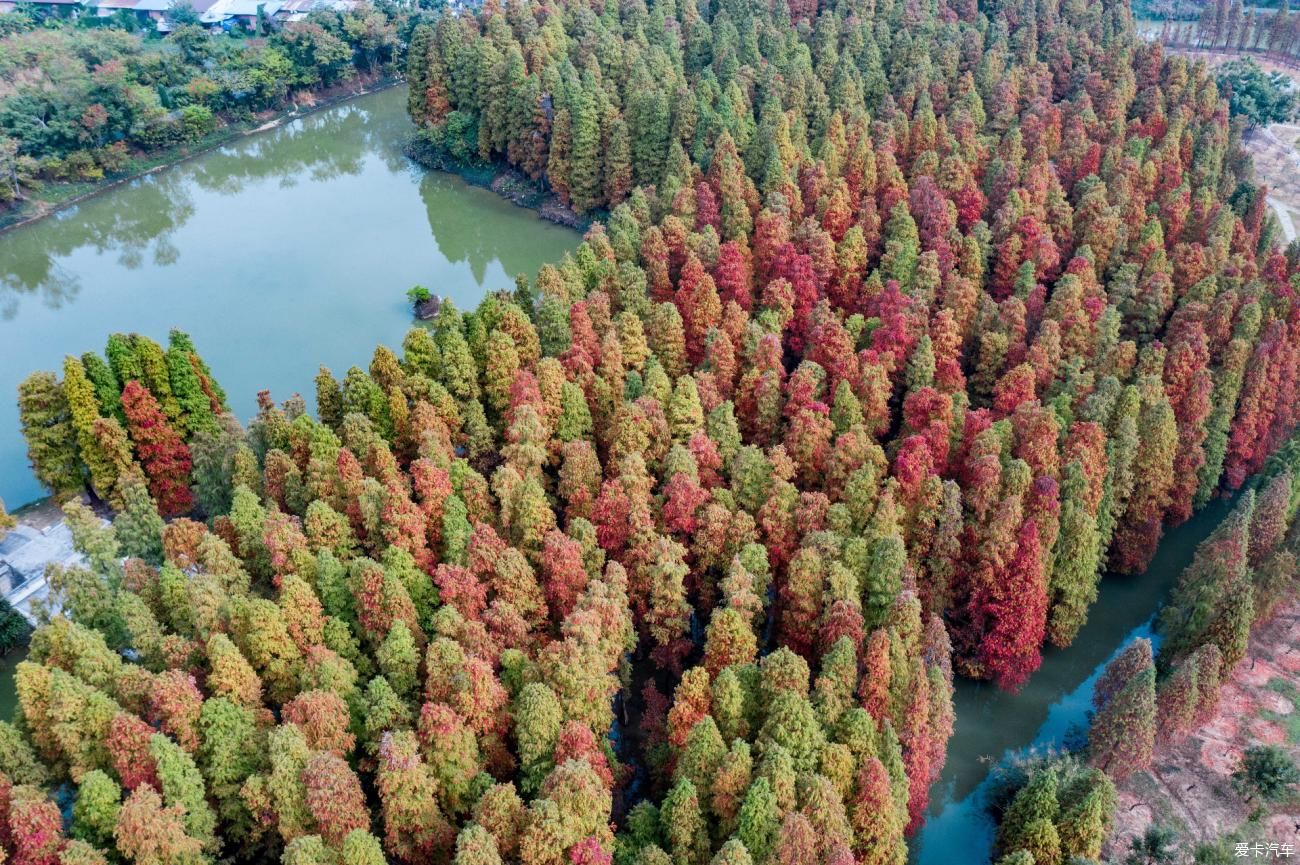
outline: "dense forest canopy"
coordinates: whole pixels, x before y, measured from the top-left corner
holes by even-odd
[[[1295,427],[1300,315],[1294,304],[1296,256],[1276,249],[1264,191],[1252,184],[1225,104],[1205,68],[1137,40],[1126,3],[782,2],[498,2],[415,30],[409,48],[410,107],[426,147],[527,172],[579,210],[607,213],[575,253],[464,313],[445,302],[436,321],[341,377],[320,370],[314,418],[296,395],[240,426],[189,339],[113,335],[106,349],[27,380],[19,397],[34,466],[50,489],[69,498],[89,487],[118,513],[108,529],[75,502],[66,509],[88,564],[52,575],[65,612],[38,631],[18,676],[20,718],[0,730],[7,852],[23,863],[262,861],[571,865],[901,865],[952,735],[952,671],[1016,690],[1038,667],[1043,644],[1069,645],[1087,618],[1101,571],[1142,572],[1167,526],[1256,473]],[[1052,855],[1012,827],[1002,845],[1048,863],[1098,855],[1114,791],[1103,771],[1074,769],[1032,785],[1023,813],[1050,799],[1066,815]],[[1156,687],[1149,645],[1121,702],[1103,701],[1101,769],[1121,760],[1128,706]],[[1219,630],[1192,620],[1169,626],[1199,659]],[[75,786],[71,842],[41,785]],[[1250,571],[1234,583],[1188,582],[1251,597]],[[1268,528],[1259,544],[1271,562],[1282,533]]]

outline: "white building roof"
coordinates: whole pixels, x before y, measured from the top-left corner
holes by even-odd
[[[30,620],[34,622],[33,603],[39,601],[46,602],[49,609],[49,590],[45,576],[45,567],[50,564],[69,566],[84,564],[84,557],[74,549],[71,532],[64,521],[60,522],[42,531],[21,523],[0,540],[0,562],[7,566],[12,583],[7,587],[6,598],[14,608]]]
[[[281,0],[218,0],[200,16],[201,22],[209,24],[216,23],[231,17],[253,17],[257,14],[259,6],[263,7],[265,14],[269,16],[275,14],[283,5]]]

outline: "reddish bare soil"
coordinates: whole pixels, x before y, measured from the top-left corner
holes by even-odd
[[[1159,747],[1152,770],[1137,773],[1121,784],[1114,828],[1103,853],[1107,861],[1123,859],[1132,838],[1140,836],[1153,821],[1178,828],[1183,851],[1190,851],[1198,843],[1215,841],[1241,828],[1238,841],[1291,844],[1300,852],[1300,799],[1271,807],[1256,825],[1245,826],[1256,803],[1248,803],[1230,779],[1247,747],[1259,744],[1281,744],[1300,761],[1300,712],[1294,702],[1300,702],[1300,598],[1284,604],[1270,621],[1255,630],[1247,656],[1223,688],[1218,716],[1175,746]]]

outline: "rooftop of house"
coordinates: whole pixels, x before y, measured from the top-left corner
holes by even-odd
[[[45,568],[51,564],[70,566],[84,563],[84,558],[74,549],[71,532],[65,522],[60,522],[43,530],[22,523],[0,539],[0,569],[3,573],[0,583],[6,598],[16,609],[30,620],[34,619],[33,602],[47,600],[49,592],[45,576]]]
[[[230,18],[255,17],[258,13],[260,8],[265,15],[273,15],[280,10],[283,5],[283,0],[217,0],[209,8],[200,14],[200,22],[209,24],[216,23]]]
[[[312,11],[324,9],[330,9],[341,12],[349,11],[355,8],[358,0],[284,0],[278,14],[292,21],[304,18]]]

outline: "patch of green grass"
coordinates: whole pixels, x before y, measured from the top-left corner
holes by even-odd
[[[50,501],[50,497],[46,496],[24,505],[10,512],[10,515],[16,518],[20,518],[43,506]]]
[[[1268,689],[1286,698],[1293,705],[1293,711],[1285,715],[1268,710],[1261,712],[1260,717],[1268,721],[1280,724],[1285,730],[1288,743],[1292,745],[1300,745],[1300,711],[1296,711],[1300,706],[1300,689],[1291,681],[1281,678],[1273,678],[1265,685]]]
[[[1266,688],[1280,694],[1299,706],[1300,704],[1300,689],[1290,680],[1279,677],[1274,677],[1266,684]]]

